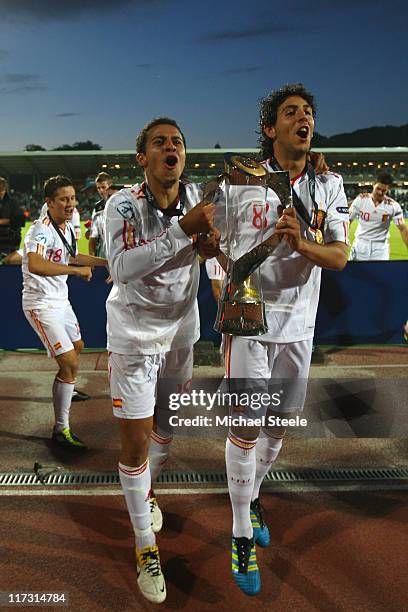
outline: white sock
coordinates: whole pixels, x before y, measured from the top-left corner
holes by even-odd
[[[151,435],[149,451],[149,462],[152,486],[153,486],[163,467],[167,461],[170,449],[170,444],[172,440],[172,437],[163,437],[152,430]]]
[[[119,477],[124,494],[130,518],[135,534],[136,544],[136,548],[140,549],[146,546],[155,546],[155,535],[151,528],[150,505],[148,499],[151,483],[148,458],[146,460],[140,467],[129,467],[119,462]]]
[[[259,498],[259,490],[264,478],[268,472],[272,464],[276,459],[282,446],[283,438],[275,438],[270,436],[263,430],[261,430],[260,435],[256,443],[255,449],[256,453],[256,471],[254,485],[252,495],[252,500]]]
[[[55,378],[52,391],[53,395],[53,401],[55,420],[54,431],[57,432],[65,428],[69,428],[69,416],[73,391],[75,381],[69,382],[65,382],[58,378]]]
[[[229,433],[226,444],[226,467],[229,493],[232,505],[233,519],[233,533],[234,537],[243,537],[252,538],[253,532],[250,516],[250,508],[251,496],[253,489],[256,466],[256,461],[255,448],[256,440],[248,441],[238,438]]]

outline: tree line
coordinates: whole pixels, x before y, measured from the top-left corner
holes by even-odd
[[[389,147],[408,146],[408,123],[400,126],[375,126],[368,128],[360,129],[352,132],[342,133],[328,137],[315,132],[312,143],[313,147]],[[102,146],[89,140],[76,142],[72,145],[66,144],[61,145],[49,150],[58,151],[102,150]],[[26,151],[47,151],[43,146],[36,144],[28,144],[24,147]],[[222,146],[217,142],[214,148],[216,149]]]

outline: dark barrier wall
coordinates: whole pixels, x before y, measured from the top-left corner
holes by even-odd
[[[321,294],[316,325],[315,340],[316,344],[331,344],[336,345],[402,343],[402,326],[408,317],[408,261],[392,261],[388,262],[349,262],[341,273],[323,270]]]
[[[408,317],[408,262],[403,261],[387,262],[350,262],[342,273],[324,271],[315,337],[316,344],[332,344],[336,345],[400,343],[402,338],[401,327]],[[2,324],[0,328],[0,348],[8,349],[25,348],[43,348],[41,343],[23,315],[21,308],[21,268],[13,266],[1,266],[0,270],[1,296],[0,312]],[[91,282],[87,283],[76,278],[69,278],[70,299],[79,320],[86,347],[101,348],[106,344],[105,321],[105,301],[111,287],[105,284],[106,270],[97,269]],[[210,284],[202,265],[199,296],[202,339],[217,341],[217,335],[212,329],[217,307],[212,296]]]

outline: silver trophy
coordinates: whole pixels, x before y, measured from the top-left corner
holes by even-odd
[[[224,157],[225,173],[207,185],[205,192],[210,197],[221,185],[225,196],[224,246],[226,250],[217,258],[226,272],[214,329],[219,332],[233,335],[252,336],[264,334],[267,329],[259,266],[273,252],[280,241],[280,237],[274,234],[264,241],[264,235],[268,190],[272,189],[279,198],[283,207],[291,205],[291,190],[288,172],[270,173],[259,163],[249,158],[233,154],[229,154]]]

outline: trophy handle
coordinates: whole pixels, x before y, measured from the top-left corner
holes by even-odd
[[[233,263],[232,261],[231,276],[231,280],[234,285],[241,285],[274,251],[281,241],[281,237],[277,234],[273,234],[269,238],[246,253]]]
[[[230,176],[226,173],[222,173],[205,184],[203,190],[203,200],[213,202],[216,195],[223,181]]]

